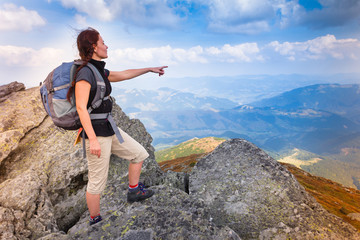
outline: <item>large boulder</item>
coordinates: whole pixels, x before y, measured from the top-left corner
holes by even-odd
[[[191,173],[189,186],[190,194],[204,201],[210,210],[210,214],[217,226],[227,226],[234,230],[242,239],[355,239],[360,239],[360,234],[354,227],[328,212],[310,196],[287,169],[273,159],[263,151],[248,141],[239,139],[233,139],[220,145],[210,154],[198,162]]]
[[[25,135],[30,130],[37,127],[44,119],[45,115],[45,111],[42,110],[43,106],[40,100],[38,89],[34,88],[24,91],[25,88],[23,84],[15,83],[5,85],[0,87],[0,160],[0,164],[11,152],[17,148],[20,141]]]

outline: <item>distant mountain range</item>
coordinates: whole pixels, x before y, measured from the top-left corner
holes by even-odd
[[[319,154],[339,152],[339,147],[343,148],[345,142],[355,142],[359,137],[360,127],[359,118],[360,114],[359,85],[346,85],[325,84],[310,86],[296,89],[271,98],[245,105],[238,106],[233,102],[224,98],[200,97],[193,94],[167,89],[159,89],[159,91],[145,91],[135,90],[116,95],[117,103],[121,105],[127,114],[140,119],[154,138],[154,145],[173,145],[195,137],[201,137],[212,136],[229,138],[240,137],[250,140],[266,149],[277,151],[294,147],[305,149]]]
[[[353,186],[360,185],[360,174],[354,173],[353,169],[360,170],[360,85],[356,84],[341,85],[337,84],[319,84],[294,89],[266,99],[261,98],[257,101],[242,105],[237,105],[234,101],[224,98],[200,96],[190,93],[164,88],[157,91],[150,90],[142,91],[138,90],[126,91],[115,95],[117,102],[129,116],[140,119],[154,139],[153,144],[157,150],[167,148],[196,137],[201,138],[210,136],[225,138],[244,138],[256,144],[276,157],[284,153],[288,153],[295,148],[321,156],[327,159],[302,167],[304,169],[336,181],[334,169],[340,168],[344,171],[352,172],[351,176],[341,177],[340,183]]]
[[[346,84],[353,83],[358,84],[360,83],[358,74],[315,75],[290,74],[272,75],[257,75],[222,76],[185,77],[181,78],[172,78],[167,76],[159,78],[154,77],[151,75],[147,78],[143,80],[126,81],[113,85],[114,96],[121,92],[120,87],[127,89],[138,89],[155,90],[159,88],[163,88],[176,89],[177,91],[191,93],[199,97],[210,96],[221,98],[225,98],[235,102],[239,105],[248,104],[257,101],[261,99],[273,97],[285,92],[298,88],[318,84],[328,84],[333,83]]]
[[[152,111],[156,112],[161,111],[171,111],[194,110],[211,110],[215,111],[237,107],[237,103],[226,98],[210,97],[205,96],[201,97],[195,94],[167,88],[160,88],[157,90],[145,90],[135,89],[129,90],[119,89],[115,89],[113,95],[116,99],[117,103],[122,107],[123,111],[129,114],[146,111]]]
[[[255,107],[271,107],[281,109],[293,110],[302,109],[309,109],[327,111],[347,118],[357,123],[360,123],[360,92],[359,85],[349,85],[329,84],[314,85],[295,89],[271,98],[265,99],[250,104]]]

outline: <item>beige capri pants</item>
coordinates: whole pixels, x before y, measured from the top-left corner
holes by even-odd
[[[101,194],[105,188],[108,176],[110,158],[111,154],[114,154],[129,161],[131,163],[139,163],[145,160],[149,155],[143,146],[119,128],[120,133],[124,140],[124,141],[121,145],[115,134],[113,136],[105,137],[98,136],[97,139],[101,147],[101,155],[99,159],[97,155],[90,154],[90,148],[88,139],[86,139],[86,150],[88,165],[88,179],[87,192],[91,194]]]

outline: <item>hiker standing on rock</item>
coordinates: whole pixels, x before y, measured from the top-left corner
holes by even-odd
[[[106,87],[105,96],[109,96],[112,90],[110,82],[117,82],[131,79],[146,73],[151,72],[156,73],[160,76],[164,74],[164,70],[167,66],[137,69],[132,69],[121,71],[110,71],[104,68],[106,63],[102,60],[107,58],[107,47],[98,31],[92,28],[88,28],[80,33],[77,38],[77,44],[80,56],[83,63],[77,70],[75,76],[73,84],[68,93],[68,100],[75,90],[76,107],[82,126],[85,131],[87,160],[88,164],[88,183],[86,193],[86,198],[87,204],[90,214],[90,225],[94,224],[102,220],[100,213],[100,196],[105,187],[107,180],[109,167],[109,163],[111,154],[115,154],[120,157],[129,160],[129,189],[127,195],[128,202],[140,201],[150,197],[155,193],[151,190],[147,189],[139,181],[143,161],[149,156],[144,147],[119,128],[114,130],[107,119],[99,119],[95,120],[91,119],[88,110],[90,104],[94,98],[96,93],[97,85],[94,74],[90,68],[85,66],[90,63],[98,69],[104,80]],[[112,101],[108,98],[102,102],[100,106],[90,113],[110,113],[112,109]]]

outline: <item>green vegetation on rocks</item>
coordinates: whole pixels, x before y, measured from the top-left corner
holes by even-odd
[[[160,162],[177,158],[188,156],[192,154],[195,154],[208,153],[212,151],[221,143],[225,141],[225,139],[221,138],[211,137],[207,137],[205,138],[194,138],[192,139],[175,146],[167,149],[161,150],[155,152],[155,157],[157,162]]]

